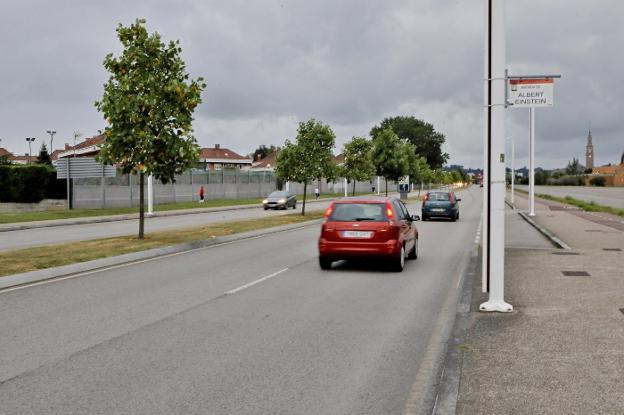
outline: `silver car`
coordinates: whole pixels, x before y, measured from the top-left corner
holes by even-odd
[[[290,207],[294,209],[296,208],[296,202],[297,204],[296,196],[292,194],[287,191],[275,191],[270,194],[262,202],[264,210],[273,209],[286,209]]]

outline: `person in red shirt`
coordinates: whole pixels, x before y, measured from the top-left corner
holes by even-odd
[[[204,203],[205,191],[204,186],[202,185],[199,190],[199,196],[200,198],[199,203]]]

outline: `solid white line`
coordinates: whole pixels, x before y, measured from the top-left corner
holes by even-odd
[[[228,291],[223,294],[225,295],[231,295],[253,286],[274,277],[288,270],[290,268],[285,268],[281,270],[256,280],[249,283]]]

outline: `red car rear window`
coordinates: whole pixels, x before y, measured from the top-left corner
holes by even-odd
[[[333,205],[333,210],[329,218],[329,221],[341,221],[345,222],[364,221],[384,221],[388,220],[385,211],[386,205],[383,203],[337,203]]]

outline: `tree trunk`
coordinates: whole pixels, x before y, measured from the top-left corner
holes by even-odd
[[[140,191],[139,216],[139,230],[138,239],[144,239],[144,183],[144,174],[142,171],[139,173],[140,177],[140,185],[139,183]]]
[[[355,196],[356,182],[355,178],[353,181],[353,187],[352,196]]]
[[[306,197],[307,186],[307,182],[304,182],[303,202],[302,211],[302,216],[305,216]]]
[[[385,178],[385,195],[387,198],[388,194],[388,180],[389,179]]]

